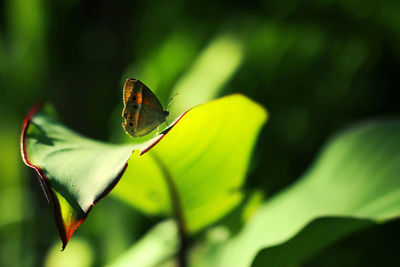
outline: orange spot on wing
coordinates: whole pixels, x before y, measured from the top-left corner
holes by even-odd
[[[142,93],[137,93],[137,102],[138,104],[142,104],[142,99],[143,101],[142,97]]]

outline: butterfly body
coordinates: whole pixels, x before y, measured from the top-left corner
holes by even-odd
[[[125,81],[123,92],[124,110],[123,108],[122,116],[125,120],[123,127],[126,133],[133,137],[138,137],[146,135],[152,131],[162,123],[165,122],[168,115],[168,111],[165,111],[157,98],[145,84],[138,80],[130,78]]]

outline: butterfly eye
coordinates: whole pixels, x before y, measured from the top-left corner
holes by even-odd
[[[135,97],[137,96],[133,96],[132,99],[134,101],[136,101],[137,98]]]
[[[133,123],[128,124],[131,126],[133,126]]]

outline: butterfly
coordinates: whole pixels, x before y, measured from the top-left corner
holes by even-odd
[[[127,134],[133,137],[138,137],[143,136],[151,132],[161,124],[166,121],[166,119],[169,114],[168,110],[164,110],[160,102],[157,98],[147,86],[137,79],[130,78],[126,80],[123,89],[123,98],[124,106],[122,116],[124,119],[123,128]]]

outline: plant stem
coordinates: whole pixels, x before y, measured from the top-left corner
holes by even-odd
[[[168,189],[170,194],[173,212],[176,219],[180,244],[180,246],[177,257],[178,257],[178,267],[188,267],[187,257],[187,253],[189,242],[186,232],[185,220],[184,219],[182,204],[179,195],[179,193],[176,187],[172,176],[163,162],[160,157],[158,157],[155,153],[151,153],[151,154],[160,167],[167,184]]]

